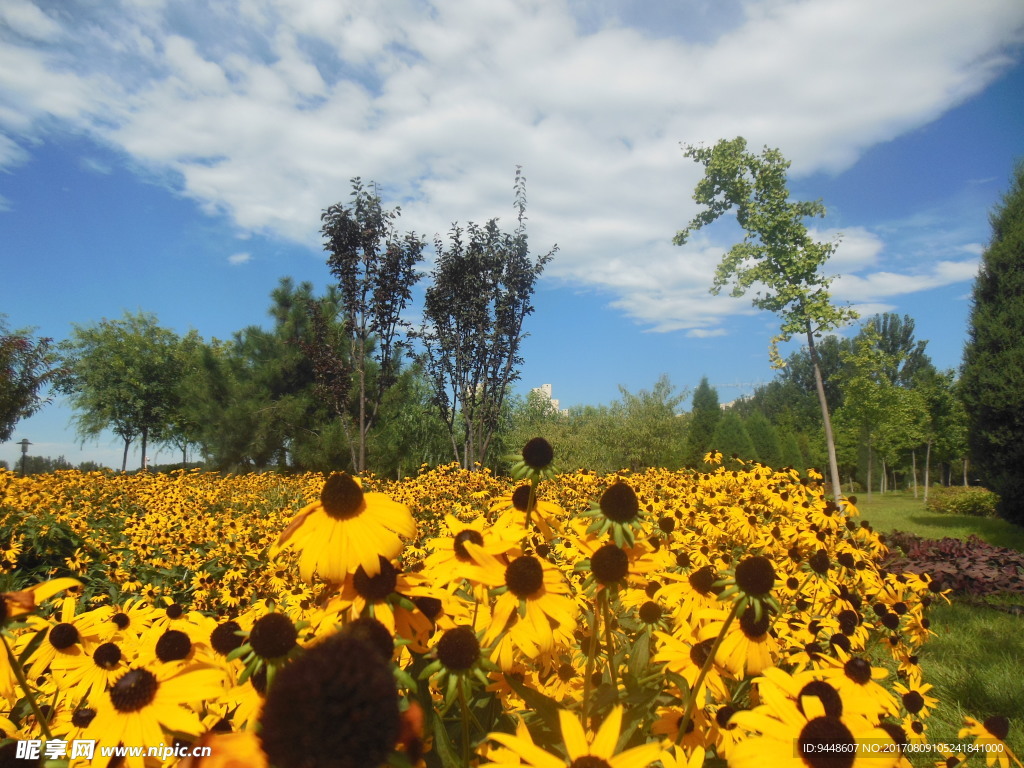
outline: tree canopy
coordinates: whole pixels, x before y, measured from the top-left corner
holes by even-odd
[[[985,483],[1001,497],[1001,513],[1011,521],[1024,522],[1024,403],[1024,161],[1016,165],[1009,190],[991,214],[992,238],[982,257],[981,267],[973,288],[968,340],[964,352],[961,381],[968,422],[968,436],[972,461]]]
[[[822,268],[836,248],[835,243],[819,243],[810,236],[803,219],[823,216],[826,210],[820,201],[804,202],[790,200],[786,174],[790,165],[778,150],[765,147],[760,155],[748,152],[745,139],[740,138],[721,140],[712,147],[686,146],[684,155],[703,165],[706,173],[695,189],[693,197],[703,207],[685,228],[678,232],[673,242],[683,246],[694,232],[713,223],[732,209],[745,234],[743,241],[732,246],[717,266],[711,291],[715,294],[731,283],[733,296],[740,297],[756,286],[757,292],[752,302],[755,307],[776,313],[782,321],[779,335],[773,339],[770,352],[774,364],[782,364],[776,345],[798,334],[805,335],[814,369],[827,443],[834,494],[839,495],[840,483],[828,406],[816,354],[814,336],[841,326],[857,316],[851,308],[834,306],[828,288],[833,278],[825,274]]]

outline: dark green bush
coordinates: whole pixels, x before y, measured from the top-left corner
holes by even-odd
[[[997,494],[985,488],[965,486],[952,486],[948,487],[938,487],[929,489],[929,498],[926,505],[928,511],[945,514],[985,517],[997,517],[997,507],[999,498]]]

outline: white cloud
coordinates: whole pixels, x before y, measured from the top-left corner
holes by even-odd
[[[250,261],[252,257],[250,253],[246,252],[239,252],[228,256],[227,261],[232,265],[239,265],[244,264]]]
[[[947,261],[939,261],[925,269],[914,273],[898,273],[886,271],[873,272],[864,276],[850,275],[843,275],[836,279],[832,286],[834,296],[841,300],[853,302],[866,301],[873,299],[903,295],[946,286],[972,280],[976,277],[979,263],[975,260],[957,262]]]
[[[18,142],[0,140],[0,169],[19,162],[18,150],[55,125],[87,133],[167,177],[206,211],[227,214],[242,230],[272,234],[318,247],[320,210],[348,197],[351,176],[380,181],[389,201],[403,204],[402,226],[432,235],[456,220],[512,219],[511,182],[514,165],[523,164],[527,178],[531,238],[536,250],[562,247],[547,273],[554,278],[612,292],[614,306],[658,330],[681,329],[712,335],[726,316],[750,310],[748,301],[708,296],[711,274],[723,247],[710,239],[679,250],[668,243],[695,211],[689,197],[699,170],[682,156],[679,145],[745,134],[752,146],[779,145],[797,174],[845,169],[867,148],[921,126],[986,86],[1009,63],[1009,51],[1024,38],[1024,8],[1018,0],[816,0],[768,0],[733,3],[715,23],[709,16],[717,5],[654,3],[643,6],[524,0],[444,0],[366,4],[325,0],[227,1],[185,13],[158,2],[69,6],[52,18],[23,2],[5,5],[10,30],[0,34],[0,127]],[[886,232],[849,226],[832,262],[849,301],[871,301],[962,279],[964,247],[940,260],[892,246]],[[641,24],[632,27],[630,13],[645,14]],[[686,35],[691,23],[701,30],[697,40]]]

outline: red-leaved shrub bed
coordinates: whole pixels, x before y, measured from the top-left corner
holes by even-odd
[[[893,572],[928,573],[938,589],[952,589],[955,593],[975,597],[981,597],[998,594],[1024,594],[1024,553],[1011,549],[994,546],[973,535],[966,540],[947,537],[940,540],[925,539],[915,534],[895,531],[885,537],[890,553],[882,566]]]

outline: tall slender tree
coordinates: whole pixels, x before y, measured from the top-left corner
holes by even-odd
[[[353,382],[335,381],[337,393],[347,401],[353,397],[356,412],[355,433],[351,438],[356,472],[365,470],[368,434],[375,421],[386,391],[397,379],[405,346],[403,335],[408,324],[402,314],[411,299],[411,291],[419,277],[417,266],[426,242],[410,231],[401,236],[395,228],[401,209],[384,210],[377,186],[372,183],[367,188],[358,177],[352,180],[351,202],[348,206],[336,204],[326,209],[321,218],[328,267],[338,281],[342,299],[342,315]],[[322,346],[320,353],[330,356],[335,352]],[[321,344],[330,344],[332,340],[320,338]],[[338,371],[336,376],[344,376],[348,371]]]
[[[991,214],[992,238],[982,258],[982,264],[973,289],[968,341],[965,347],[962,367],[961,386],[968,419],[968,437],[972,464],[986,484],[1000,496],[1000,512],[1008,520],[1024,524],[1024,400],[1024,204],[1024,160],[1016,165],[1010,188]]]
[[[832,279],[822,269],[836,247],[835,243],[822,243],[812,240],[803,219],[823,216],[826,210],[820,201],[809,202],[791,201],[787,183],[787,171],[790,165],[777,149],[764,148],[760,156],[747,151],[743,137],[720,141],[713,147],[686,146],[683,154],[704,166],[705,175],[695,188],[694,199],[704,207],[673,240],[678,245],[685,244],[693,232],[709,225],[733,209],[746,237],[727,252],[717,267],[711,292],[715,294],[731,283],[733,296],[742,296],[754,285],[758,289],[752,305],[778,314],[782,321],[780,334],[772,341],[770,355],[775,365],[782,364],[776,345],[797,335],[806,335],[825,431],[833,492],[838,498],[841,488],[832,427],[815,341],[819,334],[841,326],[857,316],[851,308],[834,306],[828,289]]]
[[[716,428],[722,416],[717,390],[709,384],[706,375],[701,380],[693,395],[684,456],[685,463],[692,467],[701,466],[705,455],[714,447],[712,443]]]
[[[482,226],[470,222],[465,229],[456,224],[450,230],[448,243],[435,239],[437,257],[425,295],[423,324],[418,336],[424,342],[424,366],[433,387],[434,397],[448,430],[455,459],[467,468],[486,461],[504,409],[509,384],[518,379],[525,318],[533,312],[532,297],[535,285],[546,264],[553,258],[557,246],[541,256],[531,256],[526,230],[525,180],[517,167],[514,186],[517,224],[513,233],[502,232],[494,218]]]

